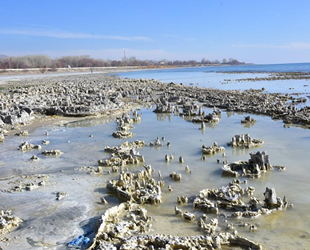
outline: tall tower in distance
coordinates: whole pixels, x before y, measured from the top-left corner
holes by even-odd
[[[124,55],[122,59],[124,61],[126,61],[127,60],[126,55],[125,49],[124,51]]]

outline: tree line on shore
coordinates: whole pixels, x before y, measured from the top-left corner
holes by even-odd
[[[134,57],[124,58],[121,60],[112,60],[94,59],[87,55],[79,56],[65,56],[58,58],[53,59],[48,56],[44,55],[29,55],[25,56],[21,56],[17,57],[9,56],[4,56],[0,58],[0,70],[11,69],[23,69],[40,68],[44,69],[48,68],[55,71],[59,68],[76,67],[112,67],[133,66],[144,67],[179,66],[189,66],[212,65],[234,65],[245,64],[244,62],[240,62],[233,58],[228,59],[224,59],[220,62],[219,60],[208,60],[203,57],[201,61],[189,60],[174,60],[172,61],[164,59],[162,60],[141,60]]]

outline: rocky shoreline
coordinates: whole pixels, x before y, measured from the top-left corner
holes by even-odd
[[[282,120],[288,124],[298,124],[310,126],[310,108],[307,106],[299,108],[297,104],[306,102],[306,98],[297,98],[288,94],[272,93],[251,89],[243,91],[233,90],[220,90],[181,85],[172,83],[166,85],[154,79],[124,79],[117,77],[98,74],[94,75],[64,76],[35,79],[26,79],[14,82],[13,86],[8,85],[3,87],[0,93],[0,126],[23,124],[29,123],[39,116],[64,116],[81,117],[108,114],[122,110],[126,110],[130,105],[148,105],[157,104],[155,112],[168,113],[181,110],[189,115],[197,116],[202,115],[194,112],[200,107],[214,107],[230,111],[237,111],[270,116],[274,119]]]
[[[307,72],[275,72],[257,71],[253,72],[243,71],[217,71],[217,73],[232,74],[247,74],[251,73],[262,74],[268,74],[268,76],[264,77],[243,78],[236,79],[236,81],[266,81],[285,80],[309,80],[310,78],[310,74]],[[232,80],[228,79],[224,81],[230,81]]]
[[[5,135],[8,130],[32,123],[43,117],[51,116],[76,117],[99,116],[116,116],[117,131],[112,134],[115,138],[130,138],[135,135],[130,131],[135,123],[141,122],[141,116],[135,111],[129,114],[129,111],[138,106],[150,107],[155,104],[154,113],[172,113],[194,123],[201,123],[201,130],[205,129],[205,123],[218,123],[221,118],[221,109],[225,110],[267,115],[290,124],[301,124],[309,129],[310,123],[310,108],[297,106],[301,101],[291,95],[273,94],[251,89],[245,91],[208,89],[172,83],[166,85],[154,79],[124,79],[112,76],[90,74],[77,76],[63,76],[40,79],[31,79],[15,82],[13,86],[5,86],[0,93],[0,140],[5,143]],[[107,192],[119,199],[120,205],[107,209],[100,219],[94,239],[89,243],[88,238],[83,236],[73,240],[68,246],[92,249],[216,249],[226,245],[239,247],[243,249],[263,249],[262,245],[239,235],[235,228],[237,224],[233,219],[240,218],[254,218],[292,207],[285,198],[277,197],[274,189],[266,187],[266,191],[263,195],[264,200],[254,196],[255,187],[241,187],[248,182],[235,179],[226,186],[214,189],[204,189],[194,198],[183,196],[178,197],[175,208],[175,215],[189,222],[196,221],[203,235],[183,237],[159,234],[149,235],[152,218],[146,215],[144,204],[157,205],[161,203],[166,180],[170,178],[176,182],[182,182],[181,173],[172,172],[169,176],[162,176],[160,170],[155,178],[156,169],[149,165],[143,165],[144,169],[137,172],[130,172],[126,165],[144,164],[145,160],[135,149],[147,146],[159,148],[164,146],[165,138],[156,138],[154,142],[146,143],[142,141],[127,142],[115,147],[106,147],[104,152],[112,154],[108,159],[98,161],[98,167],[81,168],[94,174],[119,174],[116,179],[111,178],[106,185]],[[266,152],[250,154],[251,158],[248,162],[242,162],[237,166],[223,162],[223,170],[235,177],[257,177],[272,169]],[[9,192],[31,191],[40,186],[44,186],[48,181],[44,179],[44,184],[36,180],[28,183],[29,176],[24,176],[24,183],[17,179],[16,181],[20,185]],[[251,147],[253,143],[262,144],[260,139],[251,139],[248,135],[235,135],[230,143],[232,147]],[[225,148],[214,143],[211,147],[202,146],[202,160],[206,158],[204,154],[222,153],[225,159]],[[20,151],[36,149],[41,150],[41,146],[26,143],[20,144]],[[55,156],[63,153],[56,149],[51,151],[41,151],[42,155]],[[214,112],[206,115],[201,107],[212,107]],[[59,191],[56,196],[57,201],[68,194]],[[165,162],[173,161],[173,155],[165,155]],[[246,226],[252,231],[258,230],[254,223]],[[204,213],[197,219],[195,210],[200,210]],[[187,165],[184,170],[188,176],[192,173]],[[100,199],[103,205],[108,204],[104,197]],[[3,229],[9,224],[3,219]],[[173,192],[172,186],[168,185],[168,192]],[[207,214],[215,215],[215,218],[209,219]],[[18,135],[23,136],[27,131],[21,131]],[[180,155],[179,164],[185,163]],[[179,206],[188,206],[188,211]],[[165,146],[171,147],[168,140]],[[82,239],[87,241],[83,246]],[[45,139],[41,144],[47,144]],[[14,228],[19,225],[15,222]]]
[[[127,107],[133,102],[137,103],[150,101],[150,94],[155,91],[149,86],[148,81],[139,81],[138,85],[136,80],[122,80],[112,76],[98,77],[100,76],[75,76],[48,78],[32,80],[25,80],[21,83],[15,83],[15,87],[9,88],[1,92],[1,105],[0,103],[1,116],[0,123],[12,125],[29,123],[37,115],[46,115],[51,116],[55,115],[81,117],[102,114],[110,114],[114,112]]]

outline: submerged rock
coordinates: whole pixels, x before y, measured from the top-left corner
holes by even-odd
[[[42,144],[47,145],[50,143],[48,140],[42,140]]]
[[[29,159],[32,161],[39,161],[39,158],[35,155],[34,155]]]
[[[286,171],[286,167],[285,166],[275,165],[276,166],[272,166],[279,171]]]
[[[128,131],[116,131],[118,132],[113,132],[112,136],[116,138],[122,139],[129,138],[133,137],[134,134],[132,132]]]
[[[158,136],[155,140],[156,141],[152,141],[146,145],[153,147],[152,146],[160,147],[163,146],[163,145],[160,140]]]
[[[59,150],[45,150],[40,154],[47,156],[59,156],[64,153]]]

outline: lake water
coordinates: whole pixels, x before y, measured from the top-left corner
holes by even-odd
[[[251,88],[258,89],[265,88],[267,92],[273,93],[277,92],[284,93],[310,93],[310,87],[304,85],[310,85],[308,80],[289,80],[267,81],[259,81],[253,82],[245,81],[239,82],[235,79],[253,78],[258,77],[264,77],[268,76],[270,72],[310,72],[310,63],[301,63],[299,64],[286,64],[264,65],[251,65],[229,66],[215,66],[205,67],[185,68],[181,68],[158,70],[150,70],[120,73],[116,74],[122,77],[135,78],[157,79],[163,82],[168,83],[173,82],[178,83],[182,83],[186,85],[192,84],[201,87],[214,88],[227,90],[236,89],[243,90]],[[227,83],[226,79],[232,80]]]
[[[166,183],[163,192],[163,203],[155,206],[147,205],[148,213],[154,218],[153,233],[163,233],[183,236],[201,234],[196,222],[186,222],[175,216],[174,212],[177,196],[184,195],[190,197],[197,196],[200,190],[208,188],[219,188],[228,184],[233,178],[222,177],[220,168],[223,164],[217,164],[217,159],[230,161],[249,160],[249,152],[266,151],[269,155],[271,164],[287,166],[285,173],[274,170],[258,179],[249,179],[246,185],[256,187],[255,196],[263,200],[266,187],[274,187],[278,197],[286,196],[288,202],[294,204],[294,208],[281,211],[255,219],[244,219],[230,221],[237,225],[240,221],[258,225],[257,232],[250,232],[248,227],[235,227],[239,234],[260,243],[267,249],[310,249],[310,180],[310,130],[297,127],[284,128],[283,123],[265,116],[251,115],[257,122],[248,128],[239,122],[248,114],[222,111],[219,124],[206,125],[205,131],[200,131],[200,125],[186,121],[179,116],[153,113],[151,109],[143,109],[137,112],[142,114],[142,122],[134,125],[135,136],[127,141],[140,140],[147,142],[154,141],[157,136],[171,142],[171,147],[145,147],[138,150],[144,157],[146,164],[151,164],[156,170],[155,179],[160,169]],[[1,193],[0,209],[12,209],[15,214],[25,220],[20,229],[11,233],[12,237],[17,236],[19,240],[13,240],[8,247],[0,243],[4,249],[34,249],[27,238],[50,244],[47,249],[63,249],[71,238],[80,234],[91,234],[91,219],[97,219],[107,208],[118,204],[118,200],[106,193],[106,181],[117,178],[117,174],[94,176],[74,169],[83,166],[97,166],[97,159],[104,159],[110,156],[104,152],[104,146],[117,146],[128,140],[113,139],[112,134],[116,129],[116,121],[94,118],[57,124],[41,127],[31,132],[28,138],[14,136],[6,138],[6,142],[0,145],[0,190],[10,184],[2,178],[14,175],[38,173],[49,174],[51,184],[31,192],[15,193]],[[142,78],[155,78],[162,81],[188,84],[193,83],[206,87],[240,89],[261,87],[283,93],[289,92],[289,86],[292,86],[302,94],[310,92],[309,88],[303,86],[307,81],[295,80],[268,82],[249,82],[222,84],[223,79],[238,77],[253,73],[231,74],[217,73],[208,68],[158,70],[118,74],[123,77]],[[50,144],[42,147],[46,149],[59,149],[65,153],[58,158],[42,157],[38,151],[21,153],[16,149],[19,144],[26,140],[31,143],[38,144],[44,139],[48,139]],[[226,145],[234,134],[250,133],[251,137],[265,140],[263,146],[255,149],[233,149]],[[213,145],[213,141],[225,147],[226,158],[219,154],[201,161],[201,145]],[[180,172],[184,179],[180,182],[172,182],[169,177],[170,172]],[[55,194],[58,190],[70,194],[61,201],[55,201]],[[203,214],[189,205],[180,208],[195,213],[197,217]],[[165,154],[174,154],[174,161],[166,163],[164,158]],[[28,160],[34,154],[41,158],[39,162],[33,163]],[[129,166],[130,170],[135,172],[143,168],[142,165]],[[98,204],[102,195],[109,201],[108,205]],[[184,166],[189,166],[192,174],[186,174]],[[178,161],[179,156],[183,156],[185,161],[182,165]],[[225,230],[226,224],[220,218],[220,226]],[[167,185],[172,185],[174,192],[168,192]],[[302,65],[302,69],[309,70],[310,64]],[[255,66],[242,66],[242,73],[248,67],[252,68]],[[221,67],[220,70],[233,70],[228,67]],[[49,137],[45,136],[45,131],[49,131]],[[292,71],[290,66],[286,71]],[[209,108],[205,112],[212,112]]]

